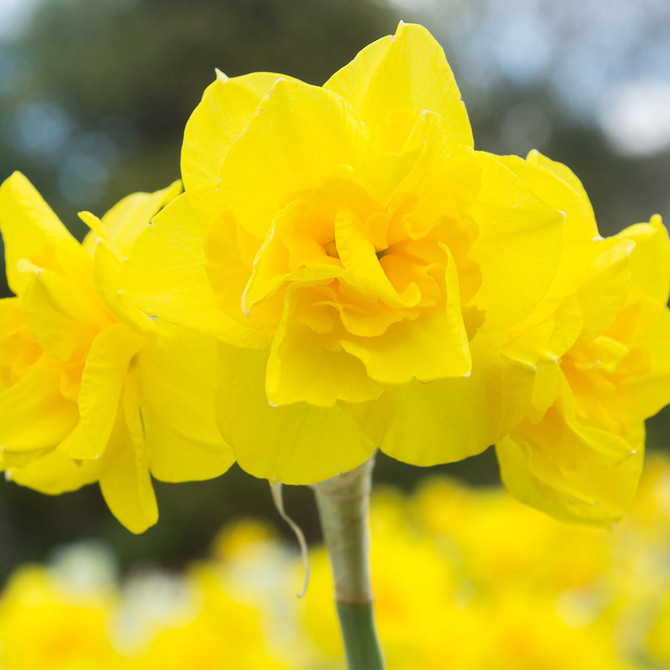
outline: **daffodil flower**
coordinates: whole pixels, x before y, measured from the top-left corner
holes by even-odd
[[[537,365],[531,405],[524,419],[496,444],[502,477],[509,490],[523,501],[564,520],[608,525],[621,519],[634,494],[642,468],[644,448],[644,420],[670,402],[670,314],[667,303],[670,286],[670,245],[667,232],[657,215],[648,223],[634,225],[609,239],[600,238],[591,206],[581,183],[569,169],[534,152],[525,161],[514,157],[502,159],[545,201],[566,212],[562,261],[546,297],[523,323],[501,335],[500,347],[511,356]]]
[[[81,245],[75,240],[25,177],[16,172],[0,186],[0,226],[4,239],[8,282],[16,297],[0,300],[0,464],[13,481],[53,495],[97,481],[112,513],[133,532],[141,532],[156,521],[158,512],[150,475],[170,482],[213,477],[225,471],[234,459],[215,426],[213,405],[215,344],[202,335],[152,319],[128,304],[119,287],[119,273],[132,242],[156,212],[182,190],[178,183],[152,194],[137,193],[122,200],[100,220],[88,212],[80,215],[93,229]]]
[[[219,73],[189,120],[184,137],[181,169],[186,191],[156,217],[155,226],[140,235],[121,271],[122,290],[141,311],[219,338],[218,423],[242,468],[255,475],[294,484],[311,484],[356,467],[370,457],[377,445],[400,460],[422,465],[456,460],[483,450],[526,412],[533,367],[505,356],[491,346],[489,336],[522,321],[543,297],[558,265],[563,214],[537,197],[511,169],[489,155],[475,152],[467,113],[441,47],[422,26],[400,24],[396,34],[375,41],[321,87],[267,72],[228,79]]]

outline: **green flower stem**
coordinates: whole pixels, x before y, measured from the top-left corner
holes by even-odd
[[[367,515],[374,457],[356,469],[313,486],[323,531],[324,541],[330,560],[335,587],[335,599],[347,657],[348,669],[353,670],[383,670],[383,663],[374,622],[369,560],[369,534],[367,524]]]

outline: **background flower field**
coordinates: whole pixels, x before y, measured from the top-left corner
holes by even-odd
[[[443,476],[428,477],[411,496],[389,486],[379,488],[372,498],[372,558],[378,625],[389,668],[664,668],[670,659],[666,630],[670,619],[670,555],[666,541],[670,530],[670,460],[655,456],[649,464],[633,510],[614,532],[563,525],[514,501],[496,487],[473,490]],[[295,548],[280,539],[272,527],[246,517],[224,527],[216,537],[207,556],[177,569],[145,564],[120,577],[113,550],[97,541],[58,547],[47,564],[24,564],[11,573],[0,607],[0,667],[15,668],[340,668],[343,653],[332,606],[332,590],[326,553],[320,544],[311,550],[312,579],[305,598],[298,601],[293,595],[301,583],[302,564]]]

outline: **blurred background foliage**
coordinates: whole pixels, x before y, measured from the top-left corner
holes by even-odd
[[[568,0],[558,3],[536,0],[115,0],[0,0],[0,181],[17,169],[27,175],[77,237],[86,232],[75,213],[85,208],[99,215],[128,192],[161,188],[179,176],[179,154],[182,129],[217,67],[232,76],[256,70],[278,71],[319,85],[371,41],[395,30],[398,19],[423,22],[443,44],[469,109],[479,149],[524,155],[531,147],[571,166],[587,187],[603,234],[611,234],[658,211],[670,222],[670,3],[663,0]],[[123,566],[138,560],[177,566],[204,553],[217,528],[240,514],[276,520],[267,485],[235,469],[215,481],[175,485],[157,484],[161,520],[142,536],[132,536],[109,515],[96,487],[51,499],[8,483],[0,485],[0,578],[20,561],[43,558],[55,544],[89,537],[105,539],[117,551]],[[460,464],[435,468],[478,485],[499,479],[492,450]],[[309,489],[286,486],[287,506],[313,542],[319,535]],[[376,478],[411,489],[427,471],[379,457]],[[649,448],[667,450],[670,418],[664,413],[649,423]]]

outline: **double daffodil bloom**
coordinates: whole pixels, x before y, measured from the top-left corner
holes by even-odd
[[[564,520],[607,525],[620,519],[631,502],[642,467],[644,447],[644,420],[670,403],[670,314],[666,305],[670,286],[670,245],[667,232],[657,215],[648,223],[633,225],[610,239],[600,238],[589,200],[577,178],[564,166],[533,152],[526,161],[513,157],[502,159],[545,201],[566,212],[562,261],[545,299],[523,323],[501,336],[499,344],[508,354],[538,366],[530,407],[523,421],[496,445],[502,477],[509,490],[523,501]]]
[[[155,225],[140,236],[120,274],[124,294],[145,313],[219,338],[218,422],[240,465],[254,475],[296,484],[310,484],[352,469],[369,458],[377,445],[398,459],[421,465],[456,460],[485,449],[525,413],[533,366],[506,357],[491,346],[490,336],[522,321],[543,297],[558,265],[563,214],[537,197],[514,172],[492,156],[475,152],[467,113],[441,47],[423,27],[401,24],[395,34],[372,43],[320,88],[277,74],[257,73],[230,79],[219,73],[187,123],[181,166],[185,192],[156,216]]]
[[[194,332],[150,319],[128,304],[118,286],[119,273],[132,242],[156,212],[181,191],[179,183],[152,194],[134,194],[121,201],[100,220],[86,212],[80,216],[94,229],[79,245],[24,176],[16,172],[0,186],[0,226],[5,244],[7,277],[15,297],[0,301],[0,462],[10,479],[45,493],[58,494],[98,480],[103,496],[114,515],[133,532],[141,532],[157,520],[157,507],[150,476],[171,482],[219,476],[234,460],[216,428],[213,407],[215,348],[213,341]]]

